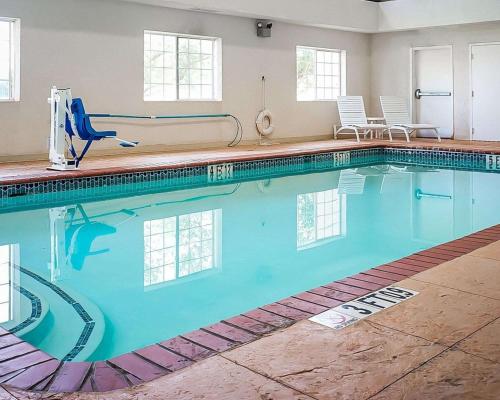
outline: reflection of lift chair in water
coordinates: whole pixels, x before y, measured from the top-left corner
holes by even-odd
[[[87,257],[106,253],[111,250],[107,248],[96,250],[92,250],[93,244],[97,238],[116,233],[116,227],[101,222],[95,221],[95,218],[114,214],[123,213],[128,216],[124,222],[130,218],[135,217],[136,214],[128,210],[122,210],[108,213],[96,216],[89,217],[81,204],[74,206],[53,208],[49,210],[50,225],[51,233],[51,261],[49,265],[52,282],[60,279],[61,269],[68,265],[76,270],[81,270],[84,266]],[[78,211],[82,217],[77,218]]]
[[[221,193],[190,197],[185,199],[150,203],[130,209],[123,209],[106,212],[96,215],[88,216],[81,204],[73,206],[58,207],[49,209],[49,213],[51,236],[51,260],[49,264],[52,282],[60,280],[62,268],[68,266],[80,271],[84,266],[87,257],[106,253],[111,249],[92,250],[93,242],[99,237],[116,233],[116,227],[138,216],[137,211],[175,204],[232,195],[241,187],[239,182],[231,191]],[[126,215],[124,219],[113,226],[95,221],[99,218],[108,217],[115,215]],[[82,217],[76,217],[78,211]]]
[[[91,251],[92,243],[99,237],[116,233],[116,228],[112,226],[103,223],[90,220],[82,206],[79,203],[76,207],[68,210],[68,214],[69,218],[68,225],[65,231],[65,248],[67,256],[67,264],[72,266],[75,270],[81,270],[84,265],[86,257],[107,253],[111,250],[107,248]],[[83,218],[83,222],[78,223],[74,223],[75,216],[78,210]]]

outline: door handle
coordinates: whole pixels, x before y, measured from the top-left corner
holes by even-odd
[[[450,92],[439,92],[425,91],[421,91],[421,89],[416,89],[414,94],[416,99],[419,99],[424,96],[435,96],[439,97],[450,96],[453,94]]]

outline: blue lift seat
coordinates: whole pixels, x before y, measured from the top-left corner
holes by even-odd
[[[78,138],[87,142],[80,155],[77,154],[72,142],[74,134],[69,117],[66,115],[65,129],[70,139],[70,143],[69,150],[75,160],[76,168],[89,149],[93,141],[98,141],[105,138],[114,138],[118,135],[116,131],[97,131],[92,127],[89,115],[86,114],[83,102],[79,97],[72,100],[71,111],[74,117]]]
[[[116,137],[117,133],[116,131],[97,131],[93,128],[91,124],[90,117],[86,114],[83,102],[80,98],[75,98],[72,103],[71,110],[74,116],[77,130],[79,137],[83,140],[100,140],[104,138],[112,138]],[[71,135],[73,134],[70,123],[67,117],[66,124],[66,129],[67,133]]]

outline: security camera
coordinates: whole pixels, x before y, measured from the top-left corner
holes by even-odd
[[[260,37],[271,37],[271,31],[273,24],[271,21],[267,21],[259,20],[256,22],[257,32],[257,36]]]

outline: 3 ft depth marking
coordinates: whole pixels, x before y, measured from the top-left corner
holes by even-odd
[[[352,324],[362,319],[398,304],[415,296],[419,293],[409,289],[393,286],[389,286],[353,300],[310,318],[309,320],[334,329],[340,329]]]

